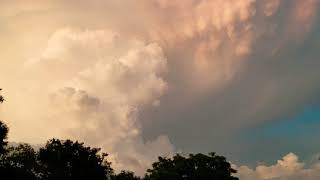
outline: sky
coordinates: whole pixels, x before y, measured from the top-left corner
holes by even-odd
[[[184,154],[200,152],[204,153],[213,152],[226,156],[238,171],[237,176],[245,180],[315,180],[320,178],[320,164],[318,160],[320,149],[319,136],[320,120],[320,64],[319,60],[320,30],[319,0],[138,0],[0,0],[0,84],[6,101],[0,108],[0,118],[10,126],[9,140],[13,142],[25,142],[33,144],[44,144],[49,138],[76,139],[97,147],[110,154],[109,159],[116,170],[129,169],[141,175],[159,155],[168,156],[178,152]]]

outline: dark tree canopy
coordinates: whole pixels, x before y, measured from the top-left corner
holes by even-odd
[[[119,174],[113,175],[111,179],[114,180],[140,180],[140,177],[135,176],[133,172],[127,171],[121,171]]]
[[[41,176],[41,168],[37,162],[37,155],[33,148],[30,145],[26,144],[21,144],[16,147],[9,147],[4,154],[1,155],[0,160],[0,173],[2,178],[5,179],[14,179],[21,180],[19,179],[32,180],[39,179]]]
[[[152,166],[153,168],[148,170],[148,172],[145,178],[147,180],[235,180],[239,179],[230,175],[237,172],[233,168],[232,170],[230,163],[227,162],[225,157],[215,155],[215,153],[210,153],[209,155],[197,154],[195,155],[190,153],[189,157],[185,157],[178,154],[172,158],[159,157],[159,161],[154,163]]]
[[[41,164],[45,169],[45,178],[49,180],[68,179],[72,180],[75,179],[83,179],[106,180],[112,174],[112,170],[110,166],[110,163],[106,161],[105,157],[108,155],[104,154],[100,154],[100,149],[96,148],[86,147],[82,143],[76,142],[70,140],[62,141],[54,139],[48,141],[45,147],[40,149],[39,154],[39,159]]]

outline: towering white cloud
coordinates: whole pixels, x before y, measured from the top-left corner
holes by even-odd
[[[49,40],[47,46],[38,58],[31,59],[25,65],[25,71],[26,76],[24,82],[30,87],[34,102],[41,103],[40,109],[29,107],[31,111],[35,112],[41,111],[45,122],[42,123],[43,128],[50,132],[45,138],[56,136],[64,138],[78,139],[98,147],[102,147],[104,151],[109,153],[115,169],[129,169],[142,173],[158,155],[171,153],[175,150],[166,136],[160,136],[151,141],[146,141],[142,138],[141,126],[138,116],[140,109],[146,106],[158,106],[160,103],[159,98],[167,91],[167,84],[163,77],[167,70],[167,61],[160,46],[156,44],[146,44],[136,39],[126,40],[122,39],[120,35],[106,30],[75,30],[71,28],[59,30],[54,33]],[[28,134],[35,137],[38,133]],[[40,118],[36,112],[34,118]]]
[[[253,169],[246,166],[234,167],[238,169],[238,178],[245,180],[302,180],[300,179],[309,180],[316,180],[320,178],[320,164],[318,163],[313,164],[308,167],[303,163],[299,161],[298,156],[292,153],[289,153],[280,160],[278,160],[276,164],[270,166],[260,165]]]

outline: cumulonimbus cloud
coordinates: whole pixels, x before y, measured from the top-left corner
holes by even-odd
[[[136,39],[123,41],[120,35],[106,30],[87,30],[83,31],[67,28],[56,31],[50,38],[47,46],[39,56],[28,61],[25,65],[25,72],[29,74],[28,85],[32,87],[32,93],[39,93],[37,99],[47,99],[43,101],[45,109],[40,109],[47,113],[46,118],[45,129],[54,129],[50,136],[79,139],[93,145],[101,147],[109,153],[115,169],[129,169],[142,173],[158,155],[172,153],[174,149],[167,136],[160,136],[155,139],[145,142],[141,135],[141,125],[138,118],[139,110],[145,106],[159,106],[159,99],[167,90],[167,84],[163,77],[167,70],[167,61],[160,46],[154,43],[148,44]],[[44,96],[39,97],[40,93]]]
[[[0,9],[0,21],[4,23],[0,31],[0,47],[12,51],[0,53],[0,58],[8,61],[0,60],[0,66],[10,70],[2,70],[0,79],[8,88],[8,101],[1,112],[8,121],[12,131],[11,138],[15,140],[39,143],[53,136],[77,138],[97,146],[101,146],[113,156],[113,160],[118,168],[127,168],[141,171],[157,154],[175,151],[167,137],[160,135],[164,133],[175,137],[177,144],[188,139],[185,145],[207,150],[212,148],[211,143],[205,143],[205,147],[198,147],[197,143],[205,137],[212,141],[226,133],[231,136],[238,129],[287,116],[301,109],[306,104],[317,99],[319,79],[316,43],[307,37],[313,30],[319,4],[316,0],[295,0],[289,1],[271,0],[186,0],[182,2],[178,0],[153,0],[129,1],[71,0],[67,2],[62,0],[46,1],[36,0],[32,2],[4,0]],[[140,111],[156,107],[159,113],[153,111],[148,118],[140,117]],[[308,42],[308,48],[301,48],[301,44]],[[142,131],[156,133],[149,136]],[[302,49],[304,53],[297,53]]]

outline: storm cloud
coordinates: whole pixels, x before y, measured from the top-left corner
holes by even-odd
[[[1,107],[0,114],[11,127],[10,140],[34,143],[42,143],[49,138],[54,137],[78,139],[102,148],[109,153],[116,169],[129,169],[142,173],[158,155],[168,155],[178,151],[222,151],[241,144],[230,145],[238,134],[258,125],[274,122],[291,117],[300,112],[307,106],[319,104],[320,76],[318,56],[319,32],[319,2],[315,0],[260,0],[186,0],[182,2],[177,0],[106,1],[98,0],[72,0],[68,1],[56,0],[41,1],[3,0],[0,7],[0,49],[1,85],[7,100],[5,106]],[[264,178],[255,170],[241,166],[241,172],[247,171],[252,177]],[[289,154],[280,162],[285,162],[290,158],[294,159],[293,163],[298,163],[295,155]]]

